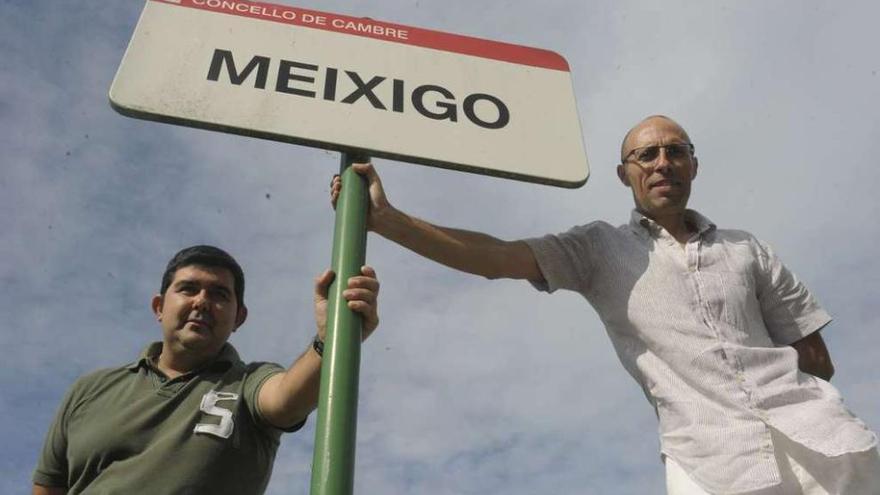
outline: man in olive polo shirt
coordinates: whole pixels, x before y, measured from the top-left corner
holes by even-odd
[[[334,275],[328,269],[315,280],[315,311],[318,334],[315,342],[287,370],[274,363],[243,363],[227,338],[246,320],[247,309],[243,302],[244,276],[239,264],[227,253],[213,246],[194,246],[180,251],[171,259],[163,276],[160,293],[152,298],[152,308],[162,329],[162,341],[149,344],[136,362],[117,368],[97,371],[79,378],[67,393],[50,428],[33,479],[33,494],[118,493],[196,494],[261,494],[267,486],[281,433],[297,431],[317,404],[322,346],[326,320],[327,291]],[[372,267],[364,267],[360,276],[350,277],[344,295],[350,308],[363,316],[365,338],[378,325],[377,300],[379,285]]]

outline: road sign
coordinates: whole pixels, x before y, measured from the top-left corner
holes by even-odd
[[[588,168],[568,65],[562,56],[549,51],[377,21],[286,6],[240,0],[148,0],[110,90],[111,105],[125,115],[324,148],[567,187],[578,187],[587,180]]]

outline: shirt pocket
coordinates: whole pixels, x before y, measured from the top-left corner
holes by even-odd
[[[710,306],[715,306],[711,313],[718,318],[719,328],[727,338],[735,342],[753,345],[772,345],[767,336],[763,321],[753,278],[745,274],[734,272],[711,272],[703,279],[708,280],[707,289],[709,295]]]

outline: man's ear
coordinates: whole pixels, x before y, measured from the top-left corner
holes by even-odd
[[[697,176],[698,166],[698,160],[695,156],[693,160],[693,165],[691,175],[691,180],[692,180]]]
[[[248,310],[246,306],[242,305],[237,311],[235,329],[234,327],[233,332],[237,330],[246,320],[248,314]]]
[[[157,294],[153,296],[151,302],[151,306],[152,310],[158,321],[161,321],[162,317],[163,302],[163,298],[161,294]]]
[[[628,177],[626,174],[625,165],[621,164],[617,166],[617,174],[620,180],[626,187],[630,187],[630,182]]]

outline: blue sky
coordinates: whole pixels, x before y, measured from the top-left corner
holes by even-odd
[[[721,226],[747,229],[769,242],[836,319],[824,333],[838,372],[834,379],[849,407],[874,429],[880,428],[880,369],[875,364],[880,337],[876,304],[880,291],[877,157],[880,153],[880,35],[874,27],[880,8],[875,2],[785,1],[639,2],[562,0],[543,2],[386,0],[379,2],[333,0],[300,6],[552,49],[569,59],[593,176],[584,188],[569,191],[376,159],[393,204],[436,223],[484,231],[508,239],[534,236],[599,219],[620,223],[627,220],[632,199],[613,174],[620,139],[629,127],[646,115],[663,113],[680,120],[693,138],[701,164],[691,203]],[[142,7],[143,2],[40,2],[0,0],[0,50],[5,54],[0,79],[0,239],[4,365],[0,377],[0,436],[7,446],[0,455],[0,492],[25,492],[46,429],[66,388],[81,373],[130,361],[146,343],[160,336],[148,306],[167,258],[183,246],[210,242],[230,250],[245,266],[250,320],[231,340],[246,359],[290,363],[313,336],[311,279],[329,264],[333,214],[327,203],[328,183],[338,164],[337,153],[124,118],[110,109],[106,93]],[[663,493],[654,412],[619,363],[593,310],[576,294],[539,295],[527,283],[485,280],[444,269],[370,234],[367,258],[382,278],[382,327],[365,345],[363,354],[356,493],[506,494],[561,493]],[[284,437],[268,494],[307,494],[314,429],[312,423],[300,433]]]

